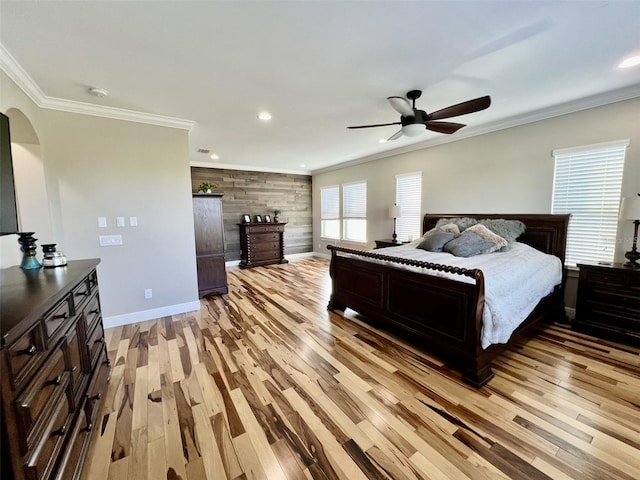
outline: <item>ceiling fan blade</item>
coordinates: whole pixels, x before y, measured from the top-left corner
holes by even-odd
[[[399,138],[403,135],[402,129],[400,130],[387,139],[387,141],[390,141],[395,140]]]
[[[351,129],[355,129],[366,128],[377,127],[395,125],[399,125],[402,123],[400,122],[392,122],[394,123],[376,124],[369,125],[353,126],[349,126],[346,128]]]
[[[490,106],[491,102],[490,96],[484,96],[444,108],[428,115],[428,120],[438,120],[471,113],[486,109]]]
[[[408,116],[414,116],[414,112],[412,107],[410,103],[406,98],[398,96],[391,96],[386,98],[390,102],[391,107],[403,116],[407,117]]]
[[[446,134],[450,134],[454,133],[465,126],[467,125],[463,124],[450,122],[430,121],[426,121],[425,125],[427,129],[433,131]]]

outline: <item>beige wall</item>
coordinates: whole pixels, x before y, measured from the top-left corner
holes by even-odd
[[[372,248],[374,239],[389,237],[393,229],[392,220],[386,218],[387,208],[395,202],[395,174],[423,171],[422,213],[550,213],[554,163],[551,152],[555,149],[630,138],[630,145],[627,150],[622,195],[627,196],[640,192],[640,98],[630,100],[507,129],[450,143],[319,174],[313,175],[314,251],[326,254],[326,243],[320,239],[320,189],[325,186],[365,179],[368,184],[368,246]],[[631,248],[633,231],[631,222],[620,225],[616,259],[622,262],[624,253]],[[567,303],[572,306],[576,300],[568,299]],[[575,291],[574,285],[569,285],[569,291]]]
[[[19,109],[32,124],[40,141],[40,153],[45,170],[47,208],[51,211],[52,238],[39,237],[39,231],[45,231],[46,226],[34,225],[32,219],[24,218],[23,223],[36,231],[40,243],[56,243],[69,259],[98,258],[102,260],[98,270],[103,312],[107,325],[157,317],[198,308],[197,285],[188,147],[188,131],[38,108],[4,73],[0,72],[0,110]],[[122,234],[124,242],[123,246],[99,247],[98,235]],[[15,235],[2,239],[1,250],[18,248]],[[108,228],[98,228],[97,219],[100,215],[108,219]],[[116,216],[127,218],[126,227],[116,227]],[[130,215],[138,218],[139,227],[128,227]],[[147,288],[153,289],[153,298],[145,301],[143,292]]]

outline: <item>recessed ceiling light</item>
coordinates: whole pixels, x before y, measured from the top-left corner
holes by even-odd
[[[386,143],[387,141],[387,139],[386,138],[382,138],[378,140],[378,143]]]
[[[635,55],[625,58],[618,66],[618,68],[625,69],[623,68],[628,68],[640,65],[640,55]]]
[[[301,168],[305,168],[306,166],[306,164],[300,164],[299,167]]]
[[[218,160],[220,158],[219,155],[218,155],[214,153],[215,154],[211,154],[210,158],[213,160]]]
[[[262,121],[268,121],[272,119],[272,115],[268,112],[264,111],[258,114],[257,118]]]

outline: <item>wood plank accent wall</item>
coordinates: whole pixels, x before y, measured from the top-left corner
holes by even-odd
[[[222,200],[223,208],[226,261],[240,260],[240,241],[238,225],[243,214],[250,214],[253,219],[256,214],[263,215],[268,214],[272,216],[274,208],[280,209],[280,221],[287,222],[284,240],[286,255],[313,251],[312,224],[312,176],[301,175],[195,167],[191,167],[192,191],[196,191],[202,182],[208,182],[217,185],[216,191],[225,193]]]

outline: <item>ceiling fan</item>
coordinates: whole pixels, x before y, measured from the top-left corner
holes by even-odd
[[[407,98],[396,96],[391,96],[387,98],[392,108],[401,114],[400,122],[355,126],[349,126],[348,129],[356,129],[395,125],[402,125],[401,129],[387,140],[395,140],[403,135],[411,137],[418,136],[424,133],[424,129],[446,134],[453,134],[466,124],[439,121],[439,120],[471,113],[483,110],[489,107],[491,103],[490,96],[481,97],[444,108],[429,114],[423,110],[416,109],[415,102],[423,93],[419,90],[413,90],[406,93]]]

